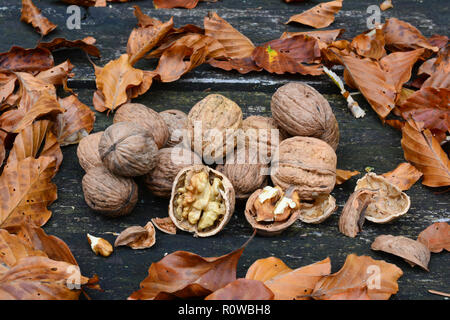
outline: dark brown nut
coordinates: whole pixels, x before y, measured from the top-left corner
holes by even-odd
[[[201,158],[189,149],[178,147],[172,148],[164,148],[159,150],[156,159],[156,165],[154,169],[145,175],[144,182],[146,186],[154,195],[166,198],[170,198],[173,183],[176,176],[181,169],[197,164],[201,164]]]
[[[231,152],[236,146],[237,142],[236,138],[237,130],[241,128],[243,115],[240,107],[233,101],[219,94],[211,94],[200,101],[191,109],[188,115],[188,128],[191,145],[192,150],[198,154],[201,154],[204,161],[208,164],[221,161],[227,153]]]
[[[114,175],[103,166],[91,168],[82,179],[82,187],[85,200],[89,207],[95,211],[107,216],[115,217],[127,215],[132,211],[136,204],[138,199],[138,187],[132,179]]]
[[[317,198],[311,203],[306,202],[302,202],[299,216],[299,220],[305,223],[316,224],[321,223],[327,219],[337,210],[336,201],[334,197],[330,195],[324,195]]]
[[[171,198],[169,204],[169,216],[177,227],[181,230],[194,233],[194,236],[202,237],[206,237],[214,235],[221,231],[229,221],[234,211],[235,201],[235,195],[233,187],[230,181],[223,175],[219,172],[203,165],[198,165],[186,168],[180,171],[174,181]]]
[[[158,150],[157,146],[149,132],[137,124],[129,122],[119,122],[112,125],[106,129],[100,140],[99,147],[99,153],[103,163],[110,171],[117,175],[129,177],[141,176],[151,171],[156,166],[156,158]]]
[[[269,170],[269,163],[262,163],[258,156],[257,148],[255,145],[254,148],[238,148],[232,155],[228,154],[224,164],[216,166],[216,170],[224,174],[229,179],[233,186],[236,194],[236,199],[247,199],[254,191],[267,185]]]
[[[284,193],[282,189],[278,187],[272,187],[268,186],[263,189],[256,190],[249,198],[246,204],[245,213],[245,217],[252,227],[256,230],[259,235],[266,236],[275,236],[281,233],[294,223],[299,217],[301,205],[298,195],[292,188]]]
[[[102,131],[95,133],[91,134],[81,139],[77,148],[77,155],[79,162],[80,166],[86,171],[94,167],[103,165],[99,153],[98,148],[100,140],[104,132]]]
[[[188,120],[187,115],[182,111],[175,109],[167,110],[159,113],[164,120],[168,128],[169,132],[169,138],[166,144],[167,147],[173,147],[180,144],[183,140],[184,136],[186,132]]]
[[[316,138],[308,137],[293,137],[282,141],[272,160],[271,174],[271,178],[274,184],[279,186],[286,190],[289,186],[294,186],[299,193],[301,199],[308,200],[312,200],[322,195],[328,195],[334,188],[336,177],[336,170],[337,158],[333,149],[325,142]]]
[[[331,108],[327,100],[317,91],[313,88],[305,84],[296,82],[291,82],[279,88],[272,97],[271,105],[272,115],[278,126],[293,136],[308,136],[318,138],[330,144],[336,151],[339,141],[339,131],[338,124]]]
[[[123,122],[131,122],[136,123],[142,126],[149,134],[153,136],[154,140],[159,148],[164,147],[167,142],[169,138],[169,130],[164,120],[159,113],[149,108],[142,104],[134,103],[126,103],[119,108],[116,112],[113,121],[114,123]]]

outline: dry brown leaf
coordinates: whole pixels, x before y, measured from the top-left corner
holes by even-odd
[[[78,48],[82,50],[91,56],[100,57],[100,53],[99,49],[95,45],[96,39],[92,37],[87,37],[80,40],[68,40],[64,38],[55,38],[49,42],[40,42],[38,47],[45,48],[52,52],[62,48],[67,48],[71,49],[74,48]]]
[[[376,300],[385,300],[389,299],[391,295],[398,292],[398,285],[397,281],[403,274],[402,270],[395,265],[381,260],[375,260],[367,256],[358,256],[350,253],[347,257],[343,267],[336,273],[322,278],[317,284],[312,294],[315,299],[326,300],[332,300],[336,299],[345,300],[365,299]]]
[[[127,228],[119,234],[114,244],[115,247],[120,246],[128,246],[134,249],[144,249],[152,247],[156,243],[155,233],[155,229],[152,222],[148,222],[144,227],[138,226],[134,226]]]
[[[53,85],[62,85],[65,91],[72,92],[72,91],[67,85],[68,78],[75,76],[71,72],[74,67],[68,59],[66,61],[50,69],[43,71],[36,75],[36,78]]]
[[[284,274],[288,273],[293,270],[287,266],[281,259],[273,257],[268,258],[262,259],[257,260],[250,266],[248,270],[245,278],[248,279],[258,280],[264,282],[274,278],[276,276],[280,276]]]
[[[20,85],[18,94],[20,98],[18,105],[19,109],[24,109],[22,110],[27,111],[34,107],[34,105],[39,99],[43,95],[50,96],[56,99],[56,90],[55,86],[35,77],[29,73],[21,72],[16,72],[15,74],[18,80]]]
[[[246,74],[252,71],[260,71],[263,69],[257,66],[253,60],[252,57],[236,59],[221,60],[211,59],[207,61],[211,66],[222,69],[228,71],[235,70],[242,74]]]
[[[262,46],[266,47],[270,46],[272,49],[284,54],[295,60],[296,62],[301,63],[316,63],[320,62],[321,54],[318,42],[316,38],[305,35],[298,35],[291,37],[282,39],[278,39],[270,41]]]
[[[0,71],[17,71],[30,72],[41,71],[46,70],[54,66],[54,60],[52,55],[50,51],[44,48],[39,47],[32,49],[26,49],[17,46],[13,46],[8,52],[0,53]]]
[[[48,20],[46,17],[42,15],[41,10],[35,6],[31,0],[22,0],[22,5],[21,16],[20,20],[30,24],[36,29],[36,31],[44,36],[46,35],[56,28],[57,26]]]
[[[346,170],[336,169],[336,184],[338,185],[342,184],[354,176],[358,175],[361,173],[358,171],[354,171]]]
[[[384,34],[381,29],[375,29],[358,35],[352,40],[351,45],[358,55],[365,57],[374,59],[378,60],[385,56],[386,52],[384,48],[385,43]]]
[[[15,84],[17,80],[17,78],[14,74],[10,73],[6,73],[0,72],[0,112],[2,108],[2,105],[13,93],[15,89]]]
[[[262,282],[257,280],[241,279],[237,279],[224,287],[214,292],[206,297],[205,300],[273,300],[274,296],[273,292]]]
[[[333,1],[321,3],[308,10],[296,15],[292,16],[287,23],[295,22],[311,26],[315,28],[324,28],[328,26],[333,22],[335,18],[335,14],[339,12],[342,7],[342,0]]]
[[[153,80],[159,76],[156,72],[143,70],[143,79],[142,83],[138,86],[129,88],[127,91],[128,97],[131,99],[135,98],[147,92],[150,88],[153,83]],[[96,98],[98,103],[102,98],[99,96]],[[95,101],[94,104],[95,106]],[[104,106],[104,101],[103,104]]]
[[[371,249],[374,250],[386,252],[403,258],[406,261],[413,267],[413,266],[417,265],[429,272],[428,265],[430,258],[430,252],[428,248],[423,244],[415,240],[405,237],[401,236],[383,235],[379,235],[374,241],[371,245]]]
[[[345,29],[333,29],[331,30],[319,30],[303,32],[285,32],[282,34],[281,39],[293,37],[299,35],[303,35],[312,37],[326,44],[330,44],[343,34],[345,31]]]
[[[406,162],[405,163],[401,163],[393,170],[382,175],[384,177],[391,183],[399,187],[403,191],[409,190],[422,176],[423,174],[413,166]]]
[[[444,222],[438,222],[431,225],[421,232],[418,237],[417,241],[425,245],[430,251],[434,253],[438,253],[445,249],[446,251],[450,251],[450,227],[448,223]]]
[[[6,154],[5,140],[7,137],[7,133],[1,130],[0,131],[0,167],[2,167]]]
[[[153,0],[154,7],[157,9],[161,9],[163,8],[167,9],[176,8],[181,8],[192,9],[196,7],[199,1],[200,0]]]
[[[141,9],[138,5],[135,5],[133,6],[134,10],[134,14],[136,18],[138,21],[138,26],[141,27],[145,27],[157,25],[162,24],[162,22],[143,13]]]
[[[156,228],[161,231],[168,234],[176,234],[177,229],[175,225],[172,221],[170,217],[166,217],[164,218],[152,218],[151,221]]]
[[[405,159],[410,162],[425,175],[422,184],[431,187],[450,186],[450,162],[448,157],[438,142],[433,136],[430,130],[426,129],[422,131],[419,127],[419,125],[413,121],[408,121],[402,129],[402,138],[401,143],[404,153]]]

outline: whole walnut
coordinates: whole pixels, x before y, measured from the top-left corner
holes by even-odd
[[[188,115],[188,127],[192,150],[198,154],[201,154],[204,161],[208,164],[221,161],[226,154],[234,150],[236,143],[235,135],[238,134],[236,130],[241,128],[243,115],[240,107],[233,101],[219,94],[211,94],[200,101],[191,109]]]
[[[136,123],[140,125],[145,129],[153,136],[154,140],[159,148],[164,147],[169,138],[169,130],[164,120],[159,113],[149,108],[142,104],[134,103],[126,103],[119,108],[116,112],[113,121],[114,123],[123,122],[131,122]]]
[[[156,166],[152,171],[145,175],[144,182],[146,186],[151,192],[157,196],[166,198],[170,197],[174,180],[179,171],[184,168],[196,164],[201,164],[201,158],[189,149],[178,147],[173,147],[171,148],[163,148],[159,150],[156,159]]]
[[[183,140],[184,135],[187,128],[187,124],[188,120],[187,115],[182,111],[175,109],[169,109],[159,113],[163,119],[168,127],[169,133],[169,138],[166,144],[166,147],[172,147],[180,144]]]
[[[272,160],[271,174],[271,178],[274,184],[279,186],[285,190],[293,185],[298,192],[301,199],[308,200],[312,200],[322,195],[327,195],[333,190],[336,179],[336,170],[337,158],[335,152],[331,146],[325,142],[319,139],[310,137],[300,137],[296,136],[282,141]]]
[[[89,207],[95,211],[107,216],[116,217],[126,215],[130,213],[136,205],[138,198],[138,185],[130,178],[117,176],[110,172],[103,165],[89,169],[82,180],[82,187],[85,200]]]
[[[156,164],[156,157],[158,149],[156,144],[149,132],[139,125],[135,123],[127,122],[120,122],[112,125],[105,130],[99,142],[99,153],[104,165],[112,172],[117,175],[132,177],[144,175],[153,169]]]
[[[94,167],[103,165],[102,161],[99,154],[98,148],[100,140],[104,132],[102,131],[95,133],[91,134],[83,138],[79,143],[77,149],[77,156],[81,167],[86,171]]]
[[[331,108],[327,100],[317,91],[313,88],[305,84],[295,82],[291,82],[282,86],[276,91],[272,97],[271,106],[272,115],[278,126],[293,136],[308,136],[318,138],[328,143],[336,150],[339,142],[339,131],[338,124]]]

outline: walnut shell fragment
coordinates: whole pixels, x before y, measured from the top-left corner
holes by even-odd
[[[340,217],[339,222],[339,228],[340,232],[347,236],[354,238],[362,229],[364,223],[365,217],[365,212],[369,204],[373,202],[377,192],[373,190],[365,189],[359,189],[351,194],[351,195],[345,204]]]
[[[311,203],[306,202],[302,202],[298,219],[305,223],[316,224],[322,223],[327,219],[335,212],[337,208],[336,203],[336,199],[331,195],[324,195],[317,198]]]
[[[152,247],[156,241],[156,234],[155,229],[152,222],[148,222],[145,227],[137,226],[133,226],[129,227],[122,231],[116,239],[114,245],[115,247],[122,246],[128,246],[134,249],[144,249]]]
[[[214,235],[221,231],[229,221],[234,211],[235,201],[235,193],[231,183],[222,173],[203,165],[197,165],[185,168],[180,171],[174,181],[171,198],[169,204],[169,216],[177,227],[181,230],[194,233],[194,236],[202,237],[206,237]]]
[[[327,100],[316,90],[310,86],[297,82],[291,82],[284,85],[277,90],[272,97],[271,106],[272,116],[279,127],[283,129],[292,136],[308,136],[317,138],[327,142],[336,151],[339,141],[339,130],[337,121],[331,108]]]
[[[167,147],[172,147],[180,144],[183,140],[187,127],[188,117],[183,111],[175,109],[169,109],[171,110],[166,110],[159,113],[164,120],[168,128],[169,132],[169,138],[166,144]]]
[[[156,158],[158,150],[157,146],[152,136],[141,126],[131,122],[119,122],[112,125],[106,129],[101,138],[99,144],[99,153],[104,165],[114,174],[128,177],[132,177],[144,175],[153,169],[156,164]]]
[[[171,148],[163,148],[158,151],[156,158],[156,166],[149,173],[145,175],[144,181],[145,185],[154,195],[166,198],[170,198],[173,183],[176,176],[181,169],[197,164],[201,164],[201,158],[189,149],[178,147]]]
[[[292,188],[284,194],[281,188],[268,186],[263,189],[256,190],[249,198],[246,204],[245,213],[245,217],[252,227],[256,230],[259,235],[266,236],[275,236],[280,234],[295,222],[299,217],[301,205],[297,194]]]
[[[82,179],[82,187],[85,200],[89,207],[95,211],[107,216],[116,217],[126,215],[130,213],[136,205],[138,198],[138,185],[130,178],[116,176],[110,172],[103,166],[91,168]]]
[[[121,106],[116,112],[113,121],[114,123],[123,122],[132,122],[138,124],[144,128],[153,138],[159,148],[161,148],[165,145],[169,138],[169,130],[164,120],[159,113],[146,106],[142,104],[136,103],[126,103]]]
[[[415,240],[403,236],[381,235],[374,240],[371,246],[371,250],[383,251],[400,257],[404,259],[413,267],[417,265],[429,272],[428,265],[430,258],[430,252],[428,248],[423,244]]]
[[[77,155],[79,162],[80,166],[86,171],[94,167],[103,165],[102,161],[99,154],[98,147],[101,138],[104,132],[102,131],[95,133],[91,134],[81,139],[78,145],[77,150]]]
[[[335,152],[330,145],[323,141],[316,138],[308,137],[300,137],[296,136],[282,141],[272,160],[271,174],[271,178],[274,184],[279,186],[285,190],[293,185],[299,193],[300,198],[306,200],[312,200],[322,195],[327,195],[334,189],[336,178],[336,168],[337,158]]]
[[[170,217],[167,217],[163,218],[152,218],[151,221],[156,228],[162,232],[173,235],[176,234],[176,230],[177,230],[176,226],[173,222]]]
[[[410,198],[397,186],[389,182],[387,179],[372,172],[368,172],[365,176],[358,180],[354,191],[361,189],[367,189],[376,190],[377,193],[375,202],[371,203],[366,209],[365,218],[370,221],[376,223],[387,223],[405,214],[410,209]]]

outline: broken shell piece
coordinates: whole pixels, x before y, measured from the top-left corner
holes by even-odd
[[[152,223],[148,222],[145,227],[138,226],[134,226],[127,228],[123,231],[120,234],[116,239],[114,246],[128,246],[134,249],[144,249],[152,247],[156,241],[156,234],[155,229]]]
[[[152,218],[151,221],[157,229],[165,233],[170,234],[176,234],[176,231],[177,229],[175,225],[172,221],[170,217],[167,217],[163,218]]]
[[[415,240],[403,236],[379,235],[372,244],[371,247],[372,250],[377,250],[386,252],[400,257],[404,259],[413,267],[417,265],[429,272],[428,265],[430,258],[430,251],[426,246],[419,242]]]
[[[410,209],[410,198],[398,187],[390,182],[385,178],[369,171],[363,178],[358,180],[355,189],[355,191],[362,189],[367,189],[376,190],[376,201],[368,205],[365,215],[366,219],[375,223],[387,223],[405,214]]]
[[[303,202],[300,209],[299,220],[305,223],[318,224],[324,221],[331,216],[333,212],[335,212],[337,208],[336,204],[336,200],[333,196],[330,195],[326,196],[322,196],[316,199],[311,203],[307,202]]]
[[[87,238],[92,250],[96,255],[100,255],[106,257],[110,256],[113,251],[113,248],[111,244],[106,240],[102,238],[96,237],[89,234],[87,234]]]
[[[245,211],[245,217],[252,227],[257,230],[258,234],[265,236],[273,236],[281,233],[296,221],[299,215],[299,210],[301,206],[298,194],[293,188],[289,188],[285,194],[280,187],[272,187],[268,186],[254,192],[247,201]]]
[[[172,189],[172,193],[169,205],[169,215],[176,227],[184,231],[194,233],[195,236],[204,237],[212,236],[222,230],[229,220],[234,211],[235,201],[235,193],[232,185],[228,178],[219,172],[204,165],[197,165],[182,169],[176,177]]]
[[[340,217],[339,222],[339,228],[340,232],[347,236],[351,237],[355,237],[362,229],[365,217],[365,212],[370,203],[372,203],[377,192],[373,190],[365,189],[360,189],[354,192],[353,192],[345,204]]]

